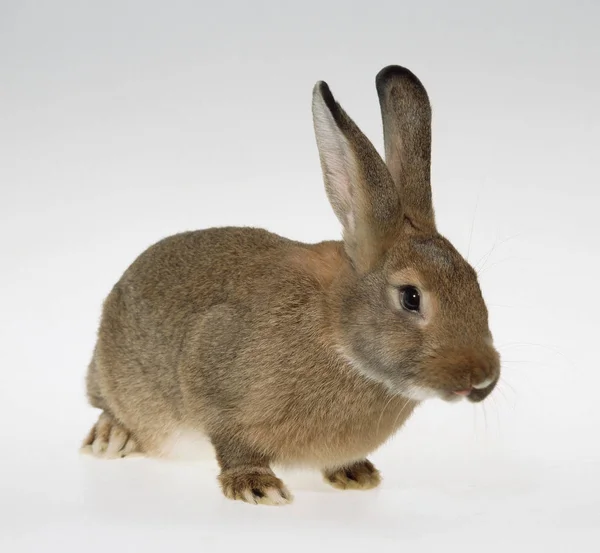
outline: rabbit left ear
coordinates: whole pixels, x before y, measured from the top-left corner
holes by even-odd
[[[343,226],[345,247],[356,269],[362,273],[373,267],[391,244],[401,228],[403,218],[399,192],[384,162],[371,143],[335,100],[327,84],[321,81],[314,86],[312,107],[315,132],[326,190],[330,203]]]

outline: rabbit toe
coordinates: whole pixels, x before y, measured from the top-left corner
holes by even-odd
[[[81,451],[84,453],[89,453],[99,458],[108,459],[113,459],[122,458],[140,452],[135,440],[129,431],[120,424],[110,415],[103,411],[96,424],[92,428],[82,445]]]
[[[324,472],[324,477],[327,483],[338,489],[344,489],[367,490],[377,487],[381,481],[381,476],[379,472],[371,462],[365,459],[347,467]]]
[[[284,505],[292,502],[292,495],[282,482],[270,469],[261,467],[246,467],[242,468],[234,469],[224,471],[219,477],[219,479],[224,495],[230,499],[244,501],[251,504],[274,505]]]

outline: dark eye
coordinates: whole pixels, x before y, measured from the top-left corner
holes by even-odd
[[[420,294],[417,288],[411,286],[407,286],[400,289],[401,299],[401,303],[404,308],[409,311],[419,311],[420,307]]]

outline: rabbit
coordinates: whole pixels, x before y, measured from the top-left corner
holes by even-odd
[[[271,466],[303,466],[319,470],[326,482],[339,489],[370,489],[380,484],[381,474],[367,458],[403,425],[419,404],[429,398],[479,402],[491,393],[500,377],[500,356],[493,344],[486,307],[475,271],[436,227],[430,183],[431,109],[428,94],[420,81],[408,68],[387,66],[376,75],[376,85],[383,121],[385,161],[334,98],[325,81],[315,84],[312,97],[313,121],[326,195],[342,227],[342,240],[305,244],[256,228],[213,228],[174,235],[152,245],[129,266],[105,299],[96,343],[86,378],[88,400],[102,414],[82,445],[83,450],[103,458],[118,458],[134,454],[168,458],[173,441],[189,432],[208,437],[221,470],[217,480],[225,497],[254,504],[282,505],[293,501],[291,493]]]

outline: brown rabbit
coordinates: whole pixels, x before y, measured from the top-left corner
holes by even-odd
[[[326,83],[318,82],[313,91],[313,120],[328,199],[343,227],[343,242],[300,243],[254,228],[215,228],[170,236],[147,249],[127,270],[106,299],[94,354],[86,377],[90,403],[103,411],[83,447],[104,458],[122,457],[134,452],[155,456],[168,456],[173,442],[191,432],[209,436],[221,468],[219,481],[226,497],[262,504],[282,504],[291,501],[292,495],[269,467],[274,463],[318,467],[328,482],[339,488],[369,489],[379,484],[380,475],[365,457],[389,438],[424,398],[483,400],[499,379],[499,356],[493,346],[486,308],[474,270],[436,229],[430,187],[431,111],[427,93],[418,79],[406,68],[385,67],[375,78],[383,120],[386,162],[334,99]]]

